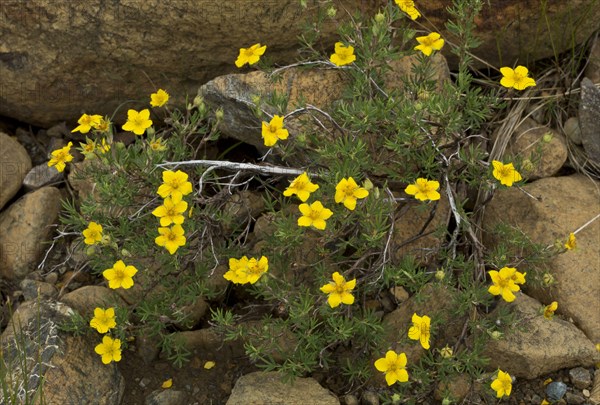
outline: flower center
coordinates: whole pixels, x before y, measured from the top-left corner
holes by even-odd
[[[167,210],[167,216],[172,217],[176,215],[176,213],[174,207],[172,207]]]
[[[347,185],[344,191],[347,197],[352,197],[354,193],[354,187],[351,185]]]
[[[166,235],[166,238],[170,241],[175,241],[177,238],[176,234],[174,232],[170,232],[170,233]]]

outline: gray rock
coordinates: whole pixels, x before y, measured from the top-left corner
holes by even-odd
[[[583,395],[576,393],[567,392],[565,395],[565,399],[568,405],[580,405],[585,403],[586,399]]]
[[[39,258],[47,247],[46,243],[52,231],[51,225],[56,224],[61,206],[59,189],[52,187],[45,187],[28,194],[14,203],[6,210],[0,214],[0,259],[0,275],[9,279],[22,279],[37,266]]]
[[[59,171],[54,167],[50,167],[45,163],[36,166],[29,171],[26,176],[23,182],[24,187],[29,191],[38,189],[49,184],[54,183],[60,182],[64,177],[64,173]]]
[[[24,302],[15,312],[8,326],[0,337],[0,343],[3,349],[3,363],[8,365],[11,375],[8,381],[27,382],[27,389],[29,397],[38,390],[43,379],[43,392],[45,403],[52,404],[81,404],[120,405],[125,387],[124,379],[115,364],[103,365],[100,358],[93,350],[98,341],[82,336],[77,337],[60,331],[59,324],[67,320],[74,311],[62,303],[43,300]],[[8,393],[17,395],[17,403],[34,403],[34,400],[26,401],[24,389],[16,393],[13,385],[8,388]],[[6,392],[3,388],[0,392],[0,403],[5,403],[3,396]]]
[[[119,306],[124,306],[125,302],[121,298],[115,291],[103,286],[94,286],[90,285],[79,288],[64,295],[60,300],[75,310],[79,312],[82,316],[87,317],[93,316],[93,312],[96,307],[105,308]]]
[[[581,82],[581,97],[579,109],[579,119],[581,130],[582,143],[589,159],[600,165],[600,89],[595,86],[589,79],[585,78]]]
[[[28,279],[24,279],[20,284],[20,288],[22,289],[25,300],[33,300],[39,297],[44,298],[56,298],[58,294],[58,291],[54,285],[44,282],[33,280]]]
[[[498,308],[489,314],[490,320],[494,319],[496,312],[508,306],[510,310],[515,312],[519,318],[524,320],[520,326],[505,334],[503,339],[488,341],[485,350],[485,355],[490,358],[489,369],[495,369],[512,370],[511,375],[531,379],[566,367],[585,366],[591,366],[600,360],[600,354],[596,349],[594,344],[573,324],[555,317],[552,321],[548,321],[538,312],[542,305],[539,301],[524,294],[519,294],[514,302],[509,304],[502,301],[498,304]]]
[[[571,117],[563,124],[563,129],[566,137],[572,142],[576,145],[582,145],[581,134],[581,129],[579,125],[579,121],[577,117]]]
[[[4,207],[7,202],[16,194],[21,187],[23,180],[32,166],[31,160],[26,150],[18,141],[4,133],[0,131],[0,210]]]
[[[572,384],[577,388],[581,390],[589,387],[592,383],[592,375],[588,369],[581,367],[577,367],[569,370],[569,377]]]
[[[186,405],[190,402],[187,401],[187,395],[185,392],[176,390],[168,389],[161,390],[155,390],[147,397],[145,401],[145,405]]]
[[[361,399],[361,405],[379,405],[380,403],[378,394],[376,392],[368,390],[364,390],[362,394]]]
[[[552,382],[547,385],[545,390],[547,399],[551,402],[561,400],[565,394],[567,390],[567,385],[562,382]]]
[[[281,380],[282,374],[275,372],[253,372],[239,378],[236,383],[227,402],[227,405],[257,405],[272,404],[301,405],[308,404],[331,405],[340,405],[339,400],[330,392],[321,386],[317,381],[312,378],[295,378],[293,384],[286,383]]]

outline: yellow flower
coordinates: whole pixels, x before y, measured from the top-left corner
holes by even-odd
[[[554,313],[558,308],[558,303],[555,301],[552,302],[552,303],[544,307],[544,309],[543,314],[546,319],[550,320],[553,318],[554,314]]]
[[[567,241],[564,245],[564,246],[567,250],[571,250],[576,248],[577,244],[575,235],[574,233],[570,233]]]
[[[517,90],[523,90],[528,87],[532,86],[536,86],[536,81],[532,78],[528,77],[528,69],[523,66],[517,66],[514,70],[508,67],[504,67],[500,68],[500,72],[501,72],[503,76],[500,82],[501,85],[508,88],[514,88]]]
[[[229,263],[230,267],[229,271],[224,274],[224,278],[237,284],[244,284],[248,283],[253,284],[257,282],[263,274],[268,271],[268,257],[262,256],[258,260],[254,258],[248,259],[245,255],[239,260],[230,257]]]
[[[121,128],[126,131],[130,131],[137,135],[143,135],[147,128],[149,128],[152,124],[152,120],[149,119],[150,115],[150,111],[147,109],[142,110],[138,112],[132,109],[129,109],[127,114],[128,114],[127,122]]]
[[[107,279],[109,283],[109,287],[112,289],[120,288],[127,289],[131,288],[134,284],[132,277],[136,274],[138,270],[134,266],[126,265],[122,260],[118,260],[113,266],[112,268],[104,270],[102,274]]]
[[[105,140],[103,137],[101,145],[97,147],[99,151],[103,154],[104,154],[109,151],[110,151],[111,145],[106,142],[106,138]]]
[[[304,172],[293,180],[290,185],[283,193],[284,196],[289,197],[296,194],[301,201],[304,202],[309,198],[310,194],[318,189],[319,185],[312,183],[309,178],[306,172]]]
[[[225,279],[232,282],[236,284],[244,284],[246,281],[246,270],[249,260],[246,256],[239,259],[231,258],[229,260],[229,269],[224,275]]]
[[[335,53],[330,56],[330,61],[334,64],[338,66],[343,66],[351,63],[355,61],[356,57],[354,54],[354,47],[350,45],[346,46],[341,42],[336,42],[334,50]]]
[[[333,215],[332,211],[324,207],[320,201],[316,201],[310,205],[306,203],[300,204],[299,209],[303,215],[298,220],[298,225],[303,227],[307,227],[312,226],[317,229],[322,230],[326,229],[326,223],[325,221]]]
[[[409,17],[413,20],[415,20],[422,15],[419,12],[415,7],[414,2],[413,0],[395,0],[396,3],[402,11],[409,15]]]
[[[512,163],[504,164],[499,161],[493,160],[492,164],[494,168],[493,173],[494,178],[500,181],[501,184],[510,187],[514,184],[512,183],[522,180],[522,177],[518,171],[514,167]]]
[[[430,56],[433,50],[440,51],[444,44],[444,39],[441,38],[440,34],[436,32],[433,32],[426,36],[415,37],[419,44],[420,45],[415,46],[414,50],[419,50],[427,56]]]
[[[163,198],[166,198],[170,196],[174,199],[181,200],[183,196],[192,192],[192,186],[188,179],[188,175],[179,169],[177,172],[169,171],[164,171],[162,175],[163,183],[158,189],[157,193]]]
[[[346,208],[350,210],[354,210],[356,206],[357,199],[361,199],[367,197],[369,193],[365,188],[359,187],[353,178],[349,177],[348,179],[344,178],[336,185],[335,202],[338,203],[343,203]]]
[[[100,115],[93,115],[83,114],[78,121],[79,126],[78,126],[70,132],[80,132],[84,134],[89,132],[93,126],[95,128],[99,123],[102,118]]]
[[[432,200],[432,201],[439,200],[441,196],[437,190],[438,190],[440,186],[438,181],[430,180],[432,181],[422,178],[418,178],[415,183],[407,186],[404,191],[410,195],[414,195],[416,199],[421,201]]]
[[[342,304],[352,305],[355,299],[351,292],[356,287],[356,279],[345,281],[345,278],[337,272],[333,272],[332,277],[333,281],[326,284],[320,288],[321,292],[328,294],[328,303],[332,309]]]
[[[165,91],[163,89],[159,89],[157,92],[150,95],[151,100],[149,104],[153,107],[161,107],[167,103],[169,99],[169,94]]]
[[[169,378],[162,383],[161,388],[166,389],[167,389],[171,388],[173,383],[172,378]]]
[[[511,278],[515,284],[525,284],[526,280],[525,281],[526,272],[524,273],[520,273],[519,271],[515,271],[515,272]]]
[[[540,404],[541,405],[550,405],[552,404],[545,399],[544,398]]]
[[[510,302],[514,301],[516,297],[513,293],[520,290],[520,287],[515,282],[513,278],[517,272],[516,268],[503,267],[500,271],[490,271],[488,272],[492,280],[493,284],[488,290],[492,295],[501,295],[506,302]]]
[[[94,127],[96,130],[102,133],[108,132],[110,127],[110,122],[109,120],[102,117],[101,116],[97,123]]]
[[[188,204],[180,198],[179,201],[175,198],[168,197],[164,199],[163,204],[155,209],[152,213],[156,217],[160,218],[160,226],[165,227],[174,224],[181,225],[184,221],[184,217],[182,214],[187,210]]]
[[[258,43],[253,45],[249,48],[240,48],[239,55],[235,62],[235,64],[239,69],[246,64],[252,65],[258,62],[261,56],[265,53],[266,49],[266,45],[261,47],[260,43]]]
[[[491,387],[496,392],[497,398],[501,398],[504,396],[509,396],[511,392],[512,388],[512,379],[509,374],[502,371],[498,369],[498,374],[496,379],[492,382]]]
[[[70,153],[70,149],[72,146],[72,142],[69,142],[65,147],[52,151],[51,156],[53,157],[49,160],[48,165],[49,167],[56,166],[57,172],[63,172],[65,168],[67,163],[72,161],[73,157]]]
[[[96,329],[99,333],[103,334],[109,332],[107,331],[115,327],[116,327],[115,313],[114,308],[109,308],[105,310],[98,307],[94,309],[94,317],[91,319],[90,324],[91,327]]]
[[[155,243],[159,246],[164,246],[168,250],[170,254],[174,254],[178,249],[180,247],[185,245],[186,241],[184,234],[185,232],[181,225],[173,225],[171,228],[167,227],[162,227],[158,228],[158,232],[161,236],[155,237]]]
[[[408,337],[412,340],[419,340],[423,348],[427,350],[430,348],[430,318],[425,315],[421,317],[414,313],[412,317],[413,326],[411,326],[408,332]]]
[[[117,362],[121,360],[121,341],[118,339],[114,339],[107,335],[103,337],[102,343],[95,347],[95,352],[100,355],[104,364],[108,364],[113,361]]]
[[[152,150],[157,152],[166,150],[166,146],[163,138],[157,138],[159,139],[152,138],[148,143],[149,146]]]
[[[405,353],[398,354],[391,350],[386,352],[386,357],[376,360],[374,364],[377,370],[384,373],[387,384],[390,386],[397,382],[408,382],[408,373],[406,370],[407,358]]]
[[[275,114],[269,123],[262,121],[262,137],[264,141],[265,146],[274,146],[278,140],[284,140],[288,138],[289,134],[288,130],[283,128],[283,117],[276,115]]]
[[[88,226],[82,233],[84,237],[84,243],[88,245],[94,245],[102,240],[102,233],[103,229],[102,226],[94,222],[90,222]]]

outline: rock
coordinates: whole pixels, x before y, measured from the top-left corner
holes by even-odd
[[[568,405],[580,405],[585,403],[586,402],[586,398],[580,394],[568,392],[565,395],[565,399]]]
[[[563,130],[566,138],[576,145],[582,145],[581,134],[581,129],[579,125],[579,121],[577,117],[570,117],[564,124]]]
[[[160,340],[157,336],[153,336],[146,330],[140,329],[136,335],[135,341],[135,345],[136,353],[144,362],[144,363],[149,364],[153,361],[157,359],[160,353]]]
[[[595,86],[589,79],[585,78],[581,82],[581,98],[579,108],[579,120],[581,131],[582,144],[587,154],[588,158],[598,165],[600,165],[600,89]]]
[[[455,403],[461,403],[470,391],[471,387],[471,378],[465,374],[460,374],[450,377],[448,381],[440,381],[436,387],[434,394],[436,400],[440,401],[449,396]]]
[[[56,223],[61,206],[59,189],[52,187],[45,187],[28,194],[14,203],[6,210],[0,214],[0,256],[0,275],[9,279],[22,279],[37,266],[39,258],[47,247],[45,243],[48,239],[52,230],[51,225]]]
[[[510,306],[522,321],[521,328],[516,328],[505,334],[503,339],[488,341],[485,350],[486,357],[490,358],[489,369],[494,370],[499,368],[503,370],[510,370],[511,375],[531,379],[566,367],[583,366],[591,366],[600,360],[600,354],[596,350],[594,344],[578,329],[572,324],[555,317],[552,321],[548,321],[538,311],[543,306],[540,302],[522,293],[513,303],[509,304],[502,301],[498,307]],[[497,309],[488,316],[493,320]]]
[[[3,361],[8,365],[13,381],[21,382],[27,379],[27,389],[30,396],[39,389],[43,379],[43,396],[46,404],[77,404],[92,403],[102,405],[120,405],[125,386],[124,380],[115,364],[103,365],[100,358],[93,350],[97,342],[84,337],[77,337],[60,331],[59,324],[67,320],[74,311],[62,303],[40,300],[23,303],[13,314],[13,319],[0,337],[3,350]],[[31,403],[24,400],[24,393],[20,390],[18,403]],[[0,403],[4,403],[4,390],[0,390]],[[22,368],[24,360],[26,362],[27,372]],[[8,392],[13,393],[14,385]]]
[[[558,240],[563,245],[569,234],[593,218],[600,196],[597,183],[582,175],[576,175],[541,179],[521,187],[537,199],[532,198],[515,188],[498,190],[486,208],[485,217],[483,221],[485,232],[483,241],[485,246],[491,249],[498,243],[493,234],[495,225],[501,223],[519,228],[534,242],[545,246],[552,245]],[[523,287],[528,294],[545,303],[558,301],[561,315],[572,318],[577,326],[594,342],[600,342],[600,312],[596,310],[600,305],[600,277],[596,276],[597,268],[596,264],[600,262],[600,252],[597,248],[600,244],[600,221],[596,220],[577,234],[577,249],[560,254],[546,264],[547,271],[553,275],[556,283],[549,288],[542,288],[527,284]]]
[[[55,167],[49,167],[46,162],[36,166],[29,171],[25,177],[23,184],[26,190],[30,191],[35,190],[52,183],[56,183],[61,181],[64,177],[64,172],[58,172]]]
[[[441,192],[441,199],[429,205],[427,209],[423,209],[419,202],[410,202],[400,209],[396,217],[394,224],[393,238],[391,246],[393,258],[396,263],[400,262],[405,255],[413,255],[423,264],[428,263],[430,259],[434,256],[441,244],[445,242],[443,235],[436,235],[435,231],[441,227],[445,229],[451,215],[449,203],[445,193]],[[427,222],[434,206],[436,207],[431,221]],[[422,228],[427,223],[428,226],[421,232]]]
[[[587,388],[591,385],[592,381],[592,376],[589,370],[585,368],[581,367],[577,367],[569,370],[569,377],[571,382],[576,388],[581,390]]]
[[[43,298],[56,298],[58,294],[58,290],[51,284],[44,282],[26,279],[23,279],[20,284],[20,288],[22,289],[25,300],[28,301],[37,299],[38,297]]]
[[[172,96],[171,105],[183,106],[186,94],[192,94],[198,86],[220,74],[238,71],[234,63],[240,49],[258,41],[268,46],[265,57],[280,65],[296,62],[299,44],[298,37],[308,20],[315,21],[316,14],[325,12],[319,1],[309,0],[304,10],[297,0],[242,2],[181,2],[176,7],[157,1],[132,0],[126,3],[95,0],[87,2],[64,2],[58,5],[38,0],[30,2],[9,2],[4,6],[0,29],[3,40],[0,50],[3,97],[0,114],[44,127],[66,120],[71,130],[82,112],[110,115],[126,100],[147,100],[157,86],[166,89]],[[495,66],[513,66],[516,61],[536,60],[558,54],[587,39],[596,28],[600,13],[588,0],[561,2],[545,8],[538,2],[523,2],[519,0],[483,2],[483,10],[475,21],[475,33],[482,43],[476,50],[477,56]],[[339,37],[338,27],[359,9],[370,17],[387,1],[345,0],[340,2],[336,18],[325,18],[320,28],[318,48],[326,60]],[[449,18],[445,2],[421,2],[418,6],[424,17],[410,25],[433,30],[444,25]],[[253,22],[252,37],[248,37],[247,24]],[[449,32],[441,30],[442,37],[453,38]],[[154,21],[152,30],[147,30],[147,21]],[[175,34],[171,28],[176,25],[181,29]],[[447,44],[443,52],[452,55]]]
[[[545,390],[547,399],[552,402],[561,400],[565,394],[567,390],[567,385],[562,382],[552,382],[547,385]]]
[[[189,403],[186,392],[176,390],[168,389],[154,390],[145,400],[145,405],[181,405]]]
[[[398,304],[402,303],[408,299],[409,297],[409,293],[401,286],[395,286],[390,288],[390,292],[393,296]]]
[[[281,380],[282,374],[275,372],[261,372],[260,371],[244,375],[238,379],[227,402],[227,405],[248,405],[279,404],[300,405],[305,404],[334,405],[339,405],[340,403],[336,397],[312,378],[295,378],[293,384],[285,383]]]
[[[183,307],[175,310],[182,313],[183,319],[181,322],[176,322],[175,325],[177,328],[190,330],[194,328],[194,326],[198,324],[200,320],[206,313],[209,307],[208,303],[201,297],[196,297],[193,302]]]
[[[368,390],[364,390],[361,396],[361,405],[380,405],[379,396],[376,392]]]
[[[16,194],[21,187],[23,180],[32,166],[31,160],[27,152],[23,146],[13,138],[0,131],[0,210],[4,207],[7,202]]]
[[[522,170],[523,175],[530,180],[552,176],[557,173],[567,160],[568,153],[567,148],[566,141],[562,135],[550,128],[538,124],[531,119],[526,119],[520,126],[516,128],[508,147],[509,153],[513,156],[517,156],[524,160],[526,159],[532,162],[532,169],[528,171]]]
[[[598,35],[596,34],[593,40],[588,59],[588,64],[585,70],[584,75],[592,82],[596,84],[600,82],[600,40]]]
[[[599,405],[600,403],[600,371],[597,369],[594,376],[594,380],[593,387],[591,391],[589,399],[591,403],[595,405]]]
[[[355,395],[351,394],[347,394],[342,397],[342,404],[345,405],[360,405],[358,398]]]
[[[125,306],[125,303],[115,291],[102,286],[84,286],[64,295],[60,300],[78,312],[84,317],[87,318],[91,317],[96,307],[106,308],[111,307],[121,307]]]
[[[257,217],[265,208],[264,201],[260,193],[246,190],[233,194],[228,200],[223,209],[224,220],[222,222],[225,233],[229,234],[234,228],[242,226],[252,219]]]
[[[265,149],[261,134],[261,120],[257,119],[253,111],[254,97],[259,96],[263,99],[267,99],[276,93],[287,98],[286,113],[308,104],[321,108],[326,108],[332,103],[342,97],[344,87],[351,78],[338,70],[326,69],[312,69],[290,68],[281,72],[276,79],[261,71],[244,74],[234,74],[217,77],[199,88],[198,93],[213,108],[224,108],[224,117],[219,127],[221,133],[254,146],[261,150]],[[403,85],[402,79],[412,77],[412,67],[417,57],[413,55],[389,62],[390,71],[386,73],[385,81],[388,89],[400,89]],[[431,58],[434,73],[431,80],[436,80],[440,86],[450,78],[446,59],[439,53]],[[301,126],[292,122],[285,125],[291,129],[290,135],[301,131]],[[268,111],[273,114],[277,111]]]
[[[172,335],[174,340],[182,340],[186,348],[195,355],[201,358],[206,358],[217,353],[221,356],[226,356],[234,357],[244,355],[244,351],[243,344],[238,341],[225,341],[223,336],[212,327],[191,331],[176,332]]]

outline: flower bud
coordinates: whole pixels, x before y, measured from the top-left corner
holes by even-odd
[[[497,331],[492,331],[490,335],[494,340],[500,340],[502,338],[503,334],[501,332]]]
[[[332,6],[327,9],[327,14],[329,18],[334,18],[336,16],[337,12],[336,8]]]
[[[367,177],[363,183],[363,188],[364,188],[368,191],[372,190],[373,188],[374,187],[372,182]]]
[[[529,159],[525,159],[522,163],[521,168],[522,166],[523,171],[527,172],[531,172],[534,168],[534,166],[533,162]]]
[[[92,245],[92,246],[87,247],[86,251],[86,255],[90,256],[94,255],[96,251],[95,246]]]
[[[224,116],[224,112],[223,109],[220,108],[215,111],[215,119],[216,117],[217,121],[221,121],[222,120]]]
[[[380,12],[376,14],[374,18],[375,22],[379,24],[383,23],[385,20],[385,15],[382,13]]]
[[[149,137],[150,137],[154,136],[155,132],[155,129],[151,126],[152,127],[147,128],[146,132]]]
[[[131,257],[131,253],[127,250],[126,249],[122,249],[121,251],[121,255],[125,257]]]
[[[553,275],[549,273],[544,273],[543,278],[543,282],[545,286],[549,286],[553,285],[555,280],[554,279]]]
[[[440,281],[444,280],[445,276],[445,273],[443,269],[438,269],[435,274],[435,278],[439,281]]]
[[[552,133],[550,132],[548,132],[544,134],[542,138],[543,142],[548,143],[552,141],[553,137]]]
[[[450,405],[452,404],[452,400],[450,398],[446,397],[442,400],[442,405]]]
[[[440,355],[444,358],[451,358],[453,355],[453,350],[447,344],[444,348],[440,349]]]
[[[103,234],[100,243],[103,245],[107,245],[111,242],[111,238],[109,234]]]

